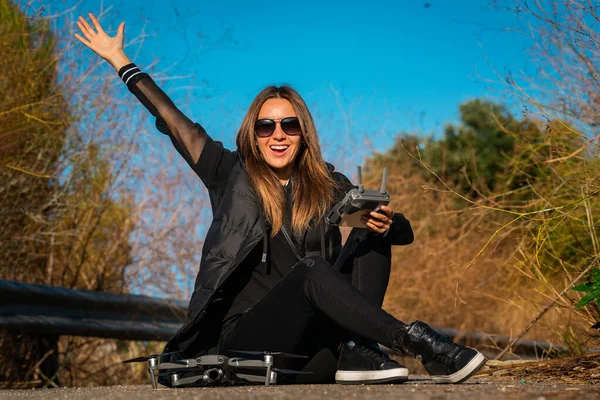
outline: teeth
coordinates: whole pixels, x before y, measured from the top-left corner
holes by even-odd
[[[288,148],[290,146],[284,145],[280,145],[282,146],[271,146],[270,145],[271,149],[278,150],[284,150]]]

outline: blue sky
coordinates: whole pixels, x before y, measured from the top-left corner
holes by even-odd
[[[288,83],[295,87],[307,101],[315,119],[326,159],[353,180],[357,164],[374,151],[383,152],[393,144],[396,134],[403,131],[424,135],[440,135],[445,123],[458,121],[458,104],[475,97],[500,98],[506,89],[500,82],[504,74],[528,68],[526,51],[530,45],[525,37],[503,30],[517,23],[513,15],[488,8],[489,0],[436,1],[319,1],[288,2],[267,0],[260,2],[228,1],[144,1],[18,0],[29,15],[66,17],[74,30],[76,17],[92,12],[98,15],[107,32],[114,33],[119,23],[126,20],[126,52],[141,68],[150,72],[154,78],[191,119],[201,123],[212,136],[232,149],[238,127],[253,97],[266,85]],[[186,171],[187,179],[171,198],[157,195],[157,207],[159,214],[144,210],[144,219],[157,218],[157,222],[137,226],[133,242],[146,243],[148,225],[157,229],[170,225],[172,216],[194,223],[192,243],[201,243],[210,217],[208,209],[191,207],[189,213],[177,216],[178,204],[197,205],[205,190],[165,137],[157,133],[140,137],[140,152],[130,159],[149,176],[123,176],[133,193],[155,182],[157,169],[169,176],[177,171]],[[117,95],[138,104],[106,62],[83,84],[82,91],[95,90],[89,85],[106,78],[114,80],[108,101]],[[78,65],[60,68],[64,76],[80,77],[98,57],[73,38],[67,39],[75,51],[69,52],[69,57],[76,57]],[[184,259],[185,272],[177,275],[182,287],[191,290],[200,255],[199,247],[192,260]],[[130,132],[107,132],[108,136],[140,133],[140,116],[147,112],[137,104],[138,114],[127,120]],[[178,255],[180,243],[167,241],[159,250]],[[53,19],[64,33],[64,19]],[[146,131],[155,131],[152,121],[147,121]]]
[[[501,74],[526,68],[528,43],[525,37],[503,29],[515,24],[514,16],[488,7],[491,0],[371,1],[226,1],[148,0],[75,2],[68,0],[47,3],[47,13],[57,13],[77,5],[74,15],[104,11],[101,21],[107,30],[114,30],[120,21],[126,21],[126,42],[144,33],[144,39],[128,45],[126,52],[142,69],[152,65],[157,79],[168,77],[177,79],[161,81],[162,86],[191,118],[203,124],[212,136],[233,147],[235,134],[243,116],[254,95],[266,85],[288,83],[295,87],[307,101],[316,120],[326,156],[340,157],[333,149],[346,141],[358,144],[364,157],[374,150],[383,151],[392,144],[396,132],[405,131],[420,134],[440,134],[445,123],[458,120],[458,104],[474,97],[499,97],[503,88],[500,84],[489,84],[488,79],[499,80],[494,70]],[[87,50],[81,62],[85,63],[95,57]]]

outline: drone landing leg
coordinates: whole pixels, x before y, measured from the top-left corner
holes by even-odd
[[[155,368],[158,364],[158,360],[155,358],[151,358],[148,360],[149,372],[151,377],[151,381],[153,389],[157,389],[157,380],[155,375],[154,366]]]
[[[270,386],[271,380],[271,369],[273,362],[273,356],[271,355],[265,355],[263,360],[267,365],[266,375],[265,380],[265,386]]]

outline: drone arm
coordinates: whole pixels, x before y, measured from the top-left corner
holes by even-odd
[[[253,368],[265,368],[272,364],[273,363],[268,363],[261,360],[238,359],[230,359],[229,361],[229,365],[232,366],[236,367]]]
[[[204,380],[204,375],[202,374],[198,374],[200,375],[196,375],[178,379],[174,384],[174,386],[181,386],[186,385],[193,384],[201,380]]]
[[[236,373],[235,376],[240,379],[243,379],[250,382],[257,383],[265,383],[266,381],[266,376],[245,374]],[[270,384],[276,384],[277,380],[277,375],[276,373],[272,371],[271,374]]]
[[[186,360],[180,360],[177,362],[169,362],[161,363],[154,367],[152,368],[155,370],[178,369],[181,369],[194,368],[198,366],[198,364],[195,359],[190,359]]]

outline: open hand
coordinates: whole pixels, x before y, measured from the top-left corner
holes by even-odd
[[[123,22],[119,25],[116,36],[111,37],[106,34],[96,17],[92,13],[88,13],[94,27],[90,26],[86,19],[80,16],[77,22],[77,24],[83,35],[75,34],[75,37],[86,46],[113,65],[115,60],[123,56],[124,27],[125,23]]]
[[[394,215],[394,211],[390,207],[386,206],[382,206],[378,211],[372,211],[368,214],[366,214],[360,219],[366,226],[368,230],[372,232],[381,234],[386,232],[390,228],[392,223],[392,219]]]

